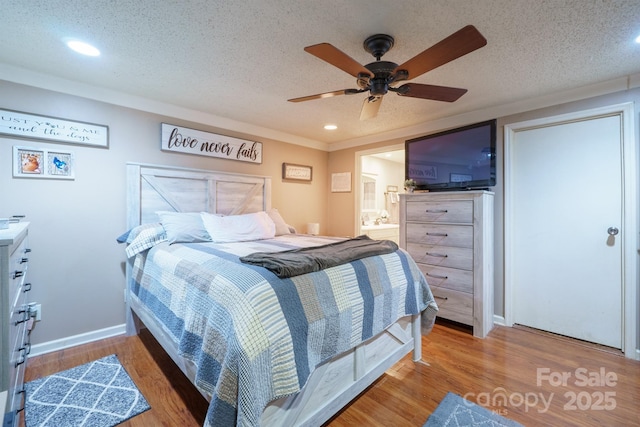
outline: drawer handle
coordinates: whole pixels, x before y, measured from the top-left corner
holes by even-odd
[[[17,367],[22,364],[25,363],[26,359],[26,355],[25,351],[26,349],[25,347],[21,347],[18,351],[22,352],[21,359],[22,360],[16,361],[15,366],[16,367]]]
[[[21,257],[20,264],[22,264],[28,262],[28,258],[23,257],[22,259]]]
[[[24,288],[23,293],[29,292],[31,289],[32,285],[31,283],[27,283],[23,286]]]
[[[27,247],[24,251],[25,255],[27,253],[30,253],[32,250],[28,248]]]
[[[23,319],[15,321],[15,324],[16,326],[22,323],[27,322],[30,318],[30,316],[26,315],[27,316],[23,316]]]
[[[427,236],[444,237],[448,237],[448,234],[446,233],[433,233],[427,232],[425,233]]]
[[[13,279],[15,279],[19,277],[21,277],[25,274],[23,273],[25,272],[16,270],[13,274]]]
[[[448,255],[446,254],[434,253],[426,252],[425,255],[430,256],[444,258],[448,257]]]
[[[440,296],[434,294],[434,296],[433,294],[434,298],[445,300],[448,300],[448,297],[444,297]]]
[[[446,209],[426,209],[425,212],[428,213],[446,213],[449,211]]]
[[[426,276],[435,278],[440,279],[448,279],[448,276],[438,275],[436,274],[426,273]]]
[[[15,392],[16,395],[18,395],[22,394],[26,395],[26,387],[23,385],[22,389]],[[25,402],[23,399],[22,407],[16,410],[16,414],[19,413],[25,409]]]
[[[23,306],[24,307],[17,311],[17,313],[22,315],[22,319],[20,320],[14,321],[16,326],[27,321],[31,318],[31,314],[27,307]]]

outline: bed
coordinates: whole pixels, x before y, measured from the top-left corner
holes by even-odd
[[[240,262],[246,255],[334,244],[340,239],[283,232],[272,238],[241,242],[216,243],[198,240],[181,243],[170,242],[162,233],[157,212],[202,212],[229,218],[271,213],[271,179],[265,177],[172,167],[129,163],[127,167],[127,241],[126,327],[129,335],[137,334],[145,326],[210,404],[205,425],[318,426],[329,419],[403,357],[413,350],[413,361],[421,361],[421,335],[433,325],[437,307],[424,277],[408,254],[401,250],[365,258],[319,271],[282,279],[266,268]]]

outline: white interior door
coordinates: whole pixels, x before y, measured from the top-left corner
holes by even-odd
[[[620,234],[614,235],[623,226],[623,186],[621,115],[612,115],[516,131],[510,144],[510,262],[513,297],[513,322],[617,348],[622,348],[623,280],[623,256]]]

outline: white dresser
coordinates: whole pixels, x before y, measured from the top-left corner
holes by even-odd
[[[19,413],[24,407],[24,374],[27,357],[30,349],[29,338],[29,332],[33,321],[30,315],[28,303],[28,297],[31,284],[26,282],[29,252],[28,239],[28,229],[29,223],[20,223],[10,224],[9,229],[0,230],[0,314],[2,319],[1,326],[0,355],[2,366],[0,378],[0,390],[8,391],[3,427],[18,425]]]
[[[438,316],[464,324],[472,326],[474,336],[484,338],[493,326],[493,278],[494,274],[493,259],[493,193],[486,191],[458,191],[456,192],[443,192],[404,194],[400,196],[400,246],[408,251],[425,275],[439,307]]]

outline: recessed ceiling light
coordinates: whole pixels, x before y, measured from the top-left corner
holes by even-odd
[[[324,129],[327,130],[333,130],[337,129],[337,125],[332,124],[328,124],[324,126]]]
[[[635,38],[635,42],[640,44],[640,35]]]
[[[88,56],[93,56],[95,57],[100,55],[100,51],[95,47],[87,43],[77,40],[67,40],[66,43],[68,47],[78,53]]]

